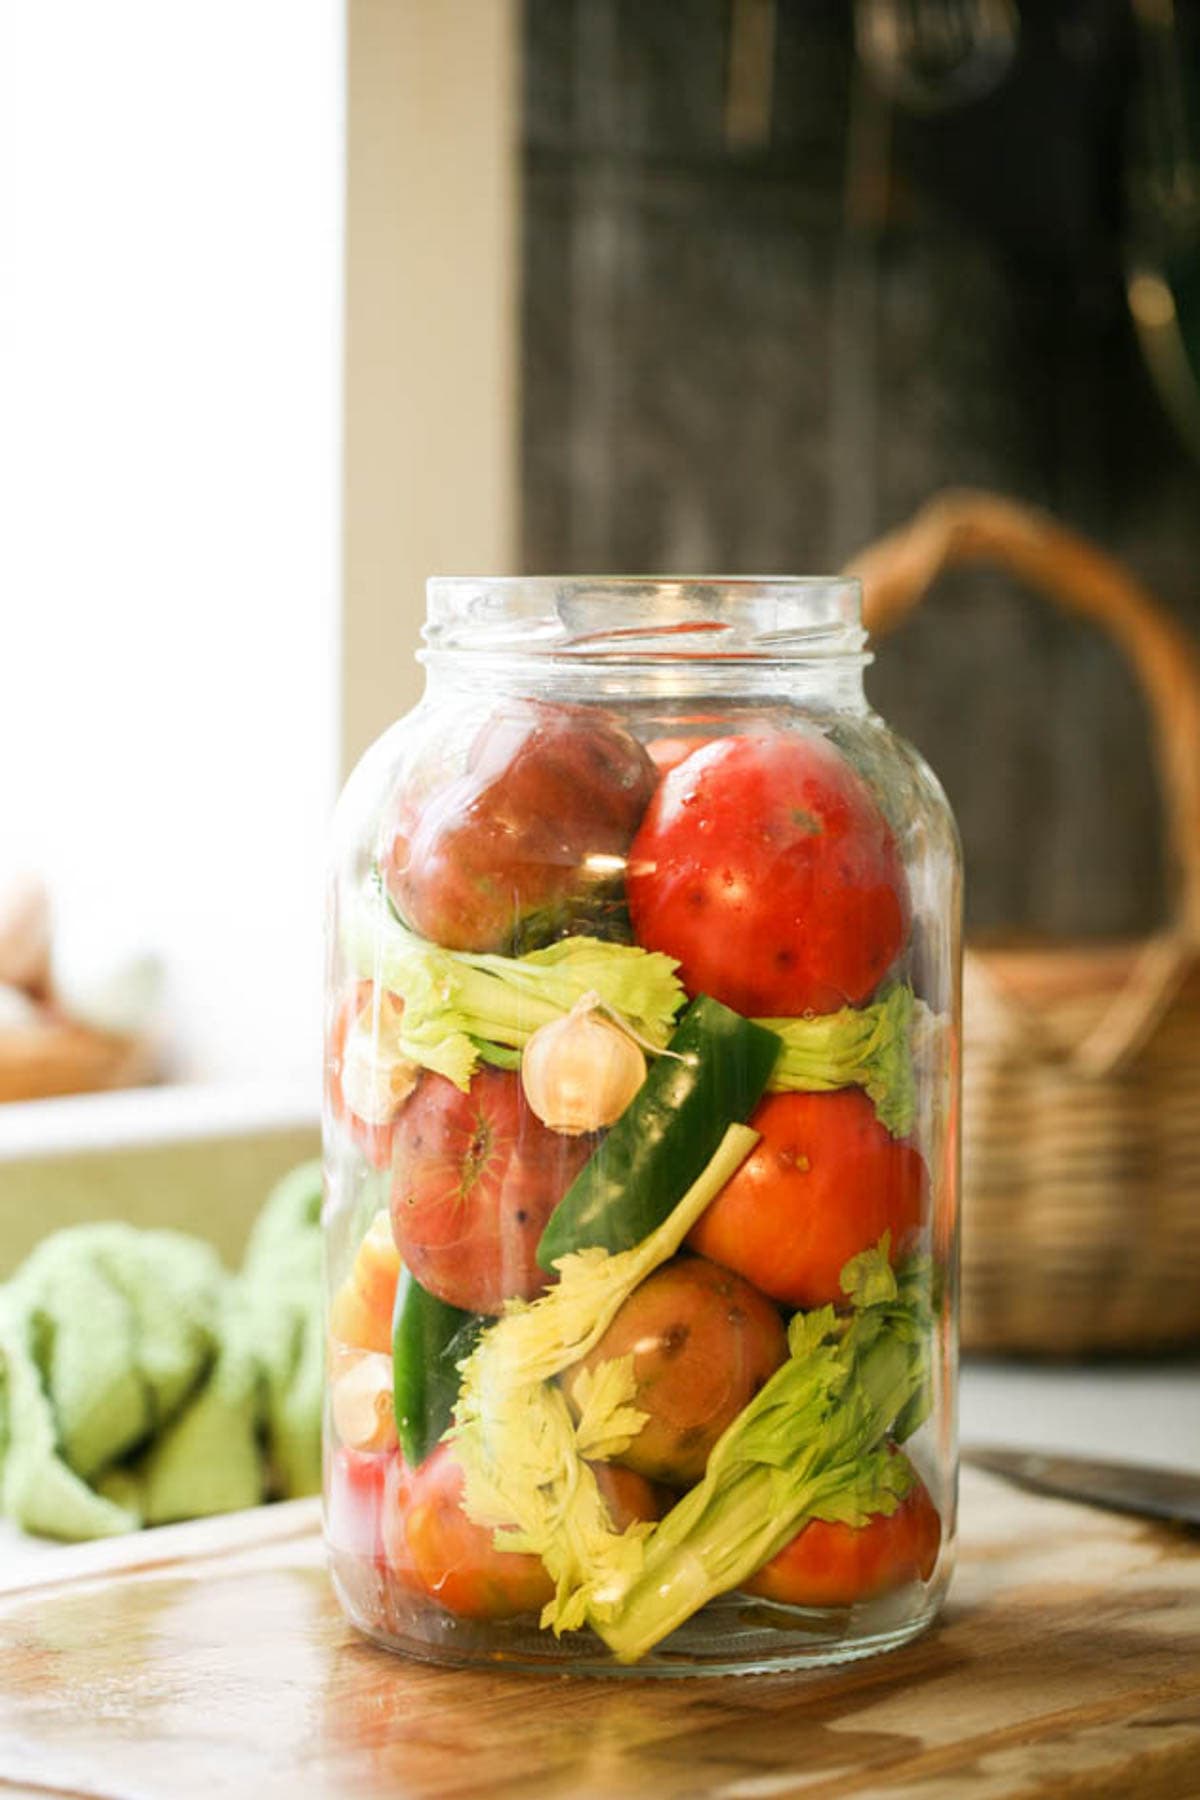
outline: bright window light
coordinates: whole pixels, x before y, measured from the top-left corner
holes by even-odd
[[[340,312],[343,161],[343,19],[337,0],[215,0],[191,6],[136,0],[0,0],[0,246],[0,868],[35,867],[50,881],[63,951],[92,961],[145,947],[167,963],[167,1017],[176,1072],[193,1079],[308,1077],[317,1067],[324,832],[337,781]]]

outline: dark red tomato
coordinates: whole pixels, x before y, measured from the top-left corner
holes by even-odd
[[[628,904],[637,942],[678,959],[681,979],[690,994],[706,993],[748,1016],[793,1016],[859,1004],[871,995],[904,945],[910,920],[906,883],[891,830],[864,782],[829,743],[815,735],[779,734],[715,739],[686,758],[661,781],[630,850],[627,874]]]
[[[761,1140],[702,1216],[687,1240],[701,1254],[738,1272],[775,1300],[805,1308],[844,1301],[839,1275],[846,1262],[890,1231],[893,1259],[923,1219],[928,1181],[923,1157],[910,1141],[893,1138],[879,1121],[871,1101],[858,1088],[823,1094],[792,1093],[770,1096],[756,1108],[749,1122]]]
[[[385,1487],[390,1471],[394,1482],[403,1476],[403,1462],[396,1451],[372,1453],[354,1451],[342,1446],[328,1446],[325,1457],[325,1537],[332,1549],[341,1553],[378,1562],[384,1554],[382,1532]]]
[[[426,1072],[396,1122],[393,1147],[392,1228],[399,1253],[419,1284],[442,1300],[469,1311],[498,1314],[507,1298],[534,1298],[549,1280],[536,1261],[537,1244],[551,1213],[597,1145],[594,1135],[571,1137],[548,1130],[527,1106],[518,1073],[486,1068],[477,1072],[465,1094],[442,1076]]]
[[[387,888],[402,917],[426,938],[453,950],[487,951],[528,948],[603,916],[614,904],[614,879],[655,784],[655,769],[642,746],[613,715],[595,708],[523,702],[499,710],[474,740],[465,771],[417,808],[402,794],[382,863]]]
[[[941,1540],[940,1517],[926,1488],[919,1480],[892,1515],[875,1514],[860,1528],[813,1519],[744,1586],[746,1592],[791,1605],[815,1607],[845,1607],[866,1601],[914,1580],[929,1581],[936,1563]]]
[[[460,1617],[494,1620],[538,1612],[553,1596],[553,1584],[538,1556],[495,1549],[492,1530],[470,1520],[462,1509],[463,1474],[452,1444],[441,1444],[412,1476],[404,1519],[404,1538],[402,1546],[392,1531],[389,1551],[407,1557],[423,1590],[448,1611]],[[616,1527],[622,1530],[636,1519],[655,1520],[660,1512],[658,1496],[650,1483],[631,1471],[594,1464],[594,1471]]]
[[[358,981],[341,999],[327,1037],[325,1073],[328,1107],[333,1117],[363,1153],[374,1168],[385,1170],[390,1167],[395,1121],[380,1125],[368,1123],[350,1110],[345,1099],[342,1082],[343,1062],[347,1037],[357,1018],[371,1006],[374,988],[370,981]]]

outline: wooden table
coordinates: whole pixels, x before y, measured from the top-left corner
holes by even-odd
[[[16,1794],[134,1800],[319,1800],[399,1795],[405,1800],[814,1800],[894,1794],[913,1800],[1063,1800],[1080,1794],[1114,1800],[1191,1800],[1200,1795],[1200,1537],[1026,1495],[968,1471],[964,1480],[961,1563],[944,1623],[923,1639],[889,1656],[820,1675],[678,1682],[587,1681],[499,1672],[456,1673],[403,1662],[363,1642],[342,1622],[326,1581],[314,1502],[305,1502],[52,1554],[10,1577],[0,1607],[0,1800]]]

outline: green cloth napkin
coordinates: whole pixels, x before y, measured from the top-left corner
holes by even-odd
[[[325,1358],[322,1303],[321,1167],[316,1161],[296,1168],[275,1187],[252,1230],[243,1262],[242,1284],[253,1327],[252,1340],[265,1385],[264,1414],[269,1462],[277,1490],[289,1496],[318,1492],[321,1486],[321,1423]]]
[[[210,1246],[181,1234],[108,1223],[56,1232],[37,1249],[0,1293],[0,1510],[29,1530],[69,1539],[100,1537],[153,1524],[251,1506],[267,1496],[309,1493],[319,1488],[322,1355],[319,1164],[307,1164],[288,1175],[271,1194],[254,1228],[241,1274],[228,1276]]]

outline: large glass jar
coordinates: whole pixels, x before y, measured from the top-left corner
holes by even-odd
[[[330,898],[325,1137],[328,1310],[326,1530],[335,1583],[350,1620],[380,1643],[434,1661],[670,1674],[792,1668],[851,1659],[904,1642],[932,1619],[949,1580],[955,1524],[956,1235],[960,866],[955,828],[937,780],[865,703],[858,584],[842,580],[569,578],[430,582],[424,699],[363,758],[339,805]]]

